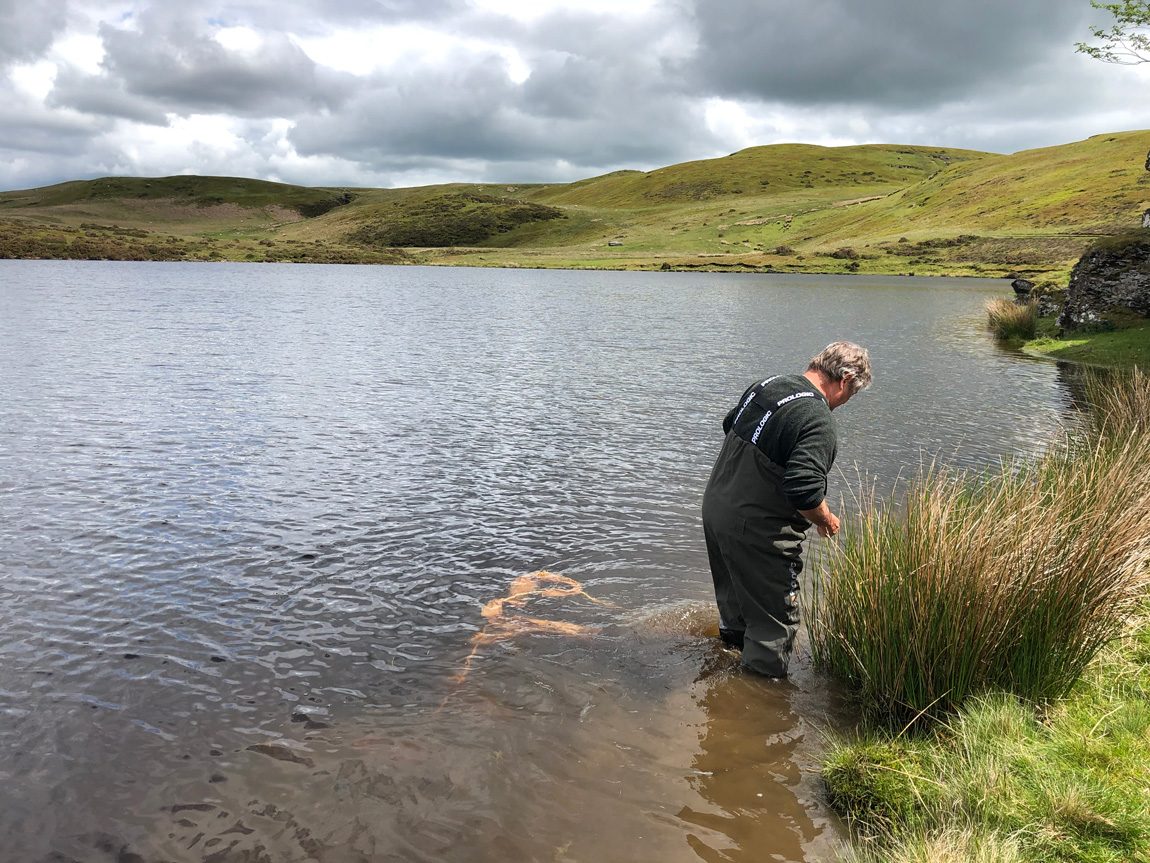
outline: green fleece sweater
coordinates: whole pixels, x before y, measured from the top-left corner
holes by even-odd
[[[771,462],[780,478],[782,491],[788,502],[797,510],[812,510],[824,500],[827,489],[827,478],[837,452],[837,433],[829,405],[814,384],[801,375],[780,375],[758,382],[747,390],[723,421],[724,432],[731,433],[752,444]]]

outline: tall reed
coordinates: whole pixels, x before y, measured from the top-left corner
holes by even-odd
[[[1100,647],[1120,630],[1126,613],[1147,584],[1150,555],[1150,430],[1141,407],[1150,394],[1146,376],[1136,373],[1116,387],[1096,376],[1087,380],[1087,400],[1105,412],[1034,461],[1005,464],[978,477],[947,469],[927,469],[913,482],[902,504],[861,494],[861,518],[845,526],[837,546],[823,562],[823,574],[815,583],[806,615],[816,664],[854,683],[868,706],[895,720],[946,714],[975,693],[998,687],[1039,702],[1064,695]]]
[[[1038,314],[1037,300],[1033,300],[1021,305],[1007,298],[997,298],[987,302],[988,326],[997,338],[1012,340],[1026,340],[1034,338],[1037,330]]]
[[[1112,439],[1150,435],[1150,374],[1145,374],[1136,367],[1128,371],[1086,369],[1084,376],[1084,391],[1090,407],[1086,414],[1087,425],[1091,436]]]

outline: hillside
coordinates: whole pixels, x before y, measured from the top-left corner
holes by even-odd
[[[456,184],[408,189],[311,188],[235,177],[105,178],[0,194],[0,257],[42,257],[342,262],[683,269],[772,269],[784,271],[958,273],[1062,278],[1092,238],[1135,229],[1150,197],[1150,175],[1144,168],[1150,131],[1097,136],[1082,142],[1006,155],[932,147],[873,145],[831,148],[793,144],[755,147],[717,159],[689,162],[647,172],[623,171],[567,184]]]
[[[163,209],[154,206],[158,203],[172,207],[195,207],[201,210],[230,205],[242,209],[251,210],[270,207],[294,212],[302,217],[315,217],[352,200],[353,194],[346,190],[310,188],[250,179],[215,177],[176,176],[150,179],[112,177],[86,181],[74,181],[34,190],[0,193],[0,212],[35,208],[61,214],[71,212],[101,214],[115,210],[127,213],[135,212],[163,219]],[[171,221],[186,221],[186,215],[181,213]]]
[[[892,187],[902,187],[932,175],[955,162],[982,158],[987,155],[972,151],[874,145],[833,148],[799,144],[786,144],[750,148],[723,158],[684,163],[648,172],[627,171],[562,186],[541,188],[531,198],[556,205],[575,205],[629,209],[712,200],[733,195],[768,198],[833,190],[837,194],[852,190],[860,195],[869,190],[888,190]]]

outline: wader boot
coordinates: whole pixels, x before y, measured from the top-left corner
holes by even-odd
[[[785,677],[800,619],[798,598],[802,545],[808,523],[789,503],[781,490],[782,469],[768,460],[758,448],[732,433],[727,436],[704,495],[703,512],[704,531],[720,619],[720,632],[726,644],[743,648],[743,664],[764,676]]]

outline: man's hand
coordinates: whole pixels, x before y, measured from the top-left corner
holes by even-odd
[[[818,534],[823,537],[832,537],[840,531],[840,521],[830,510],[824,499],[814,510],[799,510],[802,515],[817,526]]]
[[[820,536],[825,537],[833,537],[840,530],[840,520],[831,513],[829,523],[825,525],[823,524],[818,524],[817,529]]]

